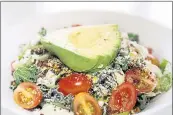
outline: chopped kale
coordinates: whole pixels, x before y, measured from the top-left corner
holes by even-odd
[[[35,83],[37,79],[37,75],[38,69],[37,70],[36,66],[32,65],[23,65],[19,67],[13,72],[14,80],[15,78],[15,82],[18,86],[21,82],[31,82]]]
[[[46,36],[47,32],[45,28],[43,26],[39,32],[39,35],[42,37]]]
[[[139,36],[136,34],[132,33],[128,33],[129,40],[134,41],[136,41],[138,44],[139,40]]]

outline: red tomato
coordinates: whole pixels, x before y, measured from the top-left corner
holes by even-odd
[[[80,24],[73,24],[72,27],[76,27],[81,26]]]
[[[153,49],[149,47],[147,47],[149,54],[152,54],[153,53]]]
[[[13,73],[15,69],[14,69],[13,65],[15,61],[12,61],[11,64],[11,69],[12,73]]]
[[[89,88],[90,90],[91,84],[91,80],[88,79],[86,75],[82,74],[79,74],[76,73],[72,74],[69,76],[61,79],[58,83],[59,87],[58,90],[64,94],[65,95],[71,94],[70,93],[74,95],[79,93],[82,92],[88,92]]]
[[[156,86],[157,82],[156,78],[154,74],[148,70],[142,70],[138,68],[133,68],[129,70],[125,73],[125,81],[127,81],[131,83],[136,87],[137,91],[142,92],[140,93],[145,93],[153,91]]]
[[[160,63],[158,59],[152,55],[148,55],[146,59],[147,60],[151,61],[151,63],[159,67]]]
[[[38,86],[33,83],[28,82],[24,82],[20,84],[19,84],[17,88],[15,89],[14,94],[14,99],[17,104],[23,108],[27,109],[31,109],[35,107],[40,104],[40,103],[42,99],[42,93],[39,88]]]
[[[100,109],[99,105],[95,99],[89,94],[85,92],[80,92],[82,93],[77,94],[74,99],[73,108],[75,115],[102,115],[101,108]]]
[[[111,96],[109,100],[108,107],[108,113],[112,115],[112,114],[122,112],[126,112],[132,110],[136,103],[137,97],[137,93],[136,89],[133,84],[129,83],[130,82],[126,82],[122,84],[117,88],[117,89],[113,91]]]

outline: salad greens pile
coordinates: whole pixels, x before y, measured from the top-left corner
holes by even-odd
[[[40,114],[42,114],[42,107],[47,104],[49,104],[61,109],[67,110],[66,113],[71,111],[75,113],[78,112],[82,115],[129,115],[137,113],[145,109],[152,99],[161,93],[166,92],[172,87],[172,64],[168,60],[164,59],[161,61],[159,66],[151,62],[158,59],[154,57],[148,60],[146,58],[151,55],[145,46],[139,45],[139,35],[132,33],[127,33],[128,38],[123,38],[121,45],[118,51],[117,55],[110,64],[106,67],[97,71],[91,72],[77,72],[73,70],[68,67],[56,56],[45,48],[39,40],[36,44],[25,44],[17,60],[12,65],[12,73],[14,80],[11,84],[11,88],[14,92],[15,102],[20,106],[31,110],[38,109],[40,110]],[[46,28],[41,28],[39,35],[43,38],[47,33]],[[117,102],[124,100],[128,100],[128,102],[122,102],[121,101],[122,105]],[[130,93],[125,92],[126,90],[130,90]],[[129,105],[124,107],[123,104]],[[128,97],[132,97],[130,101]],[[121,97],[116,97],[118,95]]]

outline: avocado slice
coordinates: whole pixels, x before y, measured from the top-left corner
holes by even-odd
[[[90,59],[86,57],[81,56],[72,52],[57,46],[58,45],[55,45],[50,42],[46,42],[42,39],[41,41],[44,47],[51,52],[59,57],[62,62],[70,68],[74,70],[75,71],[82,71],[80,72],[88,70],[95,66],[98,60],[97,58],[95,59]],[[79,66],[76,66],[77,65]]]
[[[121,42],[122,38],[121,40],[121,34],[118,30],[118,26],[117,25],[113,25],[112,27],[114,31],[117,31],[116,35],[117,33],[117,38],[115,42],[114,41],[115,44],[114,45],[115,49],[113,50],[111,51],[113,52],[109,52],[110,55],[105,56],[107,55],[101,55],[99,58],[99,60],[95,67],[90,71],[93,72],[100,70],[100,68],[104,68],[110,64],[117,55],[119,49],[121,44]]]
[[[53,53],[60,58],[61,61],[70,68],[78,72],[87,72],[96,71],[109,65],[116,55],[118,50],[121,43],[121,36],[119,31],[118,30],[118,26],[113,24],[112,25],[107,25],[87,26],[83,26],[72,28],[62,29],[46,35],[45,37],[41,38],[41,42],[46,49]]]

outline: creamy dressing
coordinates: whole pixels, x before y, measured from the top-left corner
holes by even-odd
[[[70,111],[63,109],[58,108],[60,107],[56,107],[53,105],[49,104],[45,104],[41,110],[38,110],[34,111],[34,115],[40,115],[42,113],[44,115],[74,115],[74,113],[72,112],[68,112]]]

